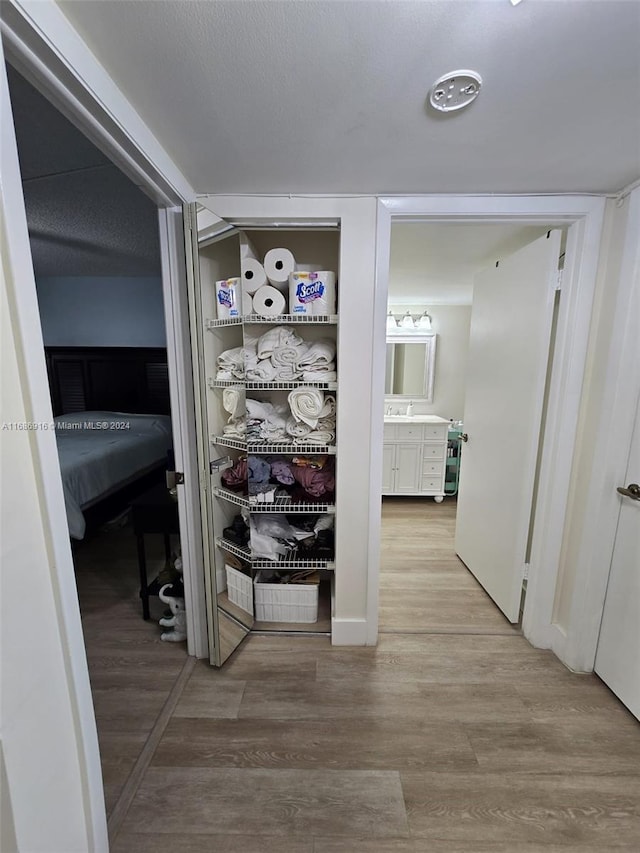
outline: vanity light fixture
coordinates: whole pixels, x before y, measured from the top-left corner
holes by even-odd
[[[478,97],[482,84],[482,79],[477,72],[470,70],[457,70],[442,76],[434,83],[429,91],[429,103],[432,108],[440,112],[451,112],[460,110],[468,106]]]
[[[416,323],[416,327],[421,330],[430,331],[432,330],[432,325],[431,316],[425,310]]]

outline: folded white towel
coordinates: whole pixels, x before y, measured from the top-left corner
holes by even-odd
[[[295,439],[302,438],[312,431],[312,428],[306,424],[298,422],[292,415],[286,422],[286,433]]]
[[[269,442],[275,442],[284,440],[288,438],[286,430],[286,418],[275,411],[271,416],[263,421],[260,427],[260,436]]]
[[[276,412],[275,407],[271,403],[259,401],[252,398],[247,398],[245,402],[247,417],[250,420],[265,420]]]
[[[329,430],[321,430],[320,429],[310,431],[306,436],[295,438],[293,443],[300,444],[332,445],[335,441],[335,431]]]
[[[291,346],[284,346],[275,350],[271,357],[271,361],[276,370],[276,379],[280,381],[292,381],[298,378],[300,374],[297,364],[298,359],[299,349]]]
[[[305,423],[313,429],[315,429],[320,418],[325,417],[331,413],[332,409],[331,404],[325,404],[325,397],[323,392],[318,389],[306,387],[303,387],[292,390],[288,396],[288,400],[292,415],[296,421]],[[333,406],[335,409],[335,400]]]
[[[270,358],[258,361],[254,368],[247,370],[246,377],[248,381],[265,382],[275,381],[277,375],[277,371]]]
[[[218,369],[216,376],[216,381],[234,381],[236,378],[230,370]]]
[[[335,361],[336,349],[335,342],[330,339],[322,339],[308,345],[306,352],[302,354],[298,362],[299,367],[303,371],[310,369],[310,365],[322,364],[327,365]]]
[[[284,347],[293,347],[306,349],[306,345],[302,339],[292,330],[286,327],[278,326],[269,330],[258,339],[256,350],[259,359],[263,359],[271,356],[275,350]]]
[[[231,421],[224,426],[223,430],[223,434],[228,437],[242,439],[246,436],[246,420],[244,417],[240,417]]]
[[[306,371],[302,373],[301,378],[304,382],[333,382],[337,381],[337,372],[333,371],[322,371],[315,370],[311,371]]]
[[[257,366],[258,360],[254,346],[232,348],[221,353],[216,360],[219,368],[217,378],[222,380],[221,373],[225,374],[230,373],[234,378],[243,379],[247,369]]]
[[[236,419],[244,414],[244,390],[240,385],[223,389],[223,407],[230,415],[229,421]]]

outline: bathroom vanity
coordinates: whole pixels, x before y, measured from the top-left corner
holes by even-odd
[[[404,416],[400,415],[386,415],[384,421],[383,467],[382,495],[409,495],[431,497],[437,502],[441,502],[445,494],[445,478],[448,430],[449,421],[439,416],[429,415]]]

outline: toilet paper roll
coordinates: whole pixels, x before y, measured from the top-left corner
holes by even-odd
[[[290,273],[296,268],[295,259],[291,251],[285,248],[276,248],[267,252],[264,259],[264,269],[270,284],[286,292]]]
[[[220,320],[240,316],[241,310],[241,280],[238,276],[225,280],[217,281],[215,285],[215,298],[217,317]]]
[[[334,272],[328,271],[307,272],[297,271],[290,274],[289,281],[289,297],[290,313],[295,314],[320,315],[331,315],[336,313],[336,276]]]
[[[244,291],[252,295],[261,287],[267,284],[267,278],[264,267],[257,259],[250,257],[245,257],[241,259],[241,275]]]
[[[269,317],[281,315],[287,312],[287,304],[285,296],[277,289],[269,285],[265,285],[258,290],[252,297],[253,303],[253,311],[256,315]]]

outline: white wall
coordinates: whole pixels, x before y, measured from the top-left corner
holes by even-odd
[[[166,347],[166,339],[161,278],[154,276],[144,277],[70,276],[66,277],[40,277],[36,282],[44,342],[46,346],[81,346]]]
[[[54,850],[83,853],[89,849],[78,741],[55,590],[51,572],[51,554],[42,509],[32,432],[4,429],[0,433],[0,457],[2,477],[2,495],[0,521],[1,637],[1,660],[2,682],[1,735],[8,785],[1,795],[8,798],[1,811],[12,813],[18,849],[30,853],[50,853]],[[23,393],[23,377],[12,326],[5,278],[2,274],[0,359],[1,371],[1,407],[3,424],[23,423],[31,420]]]
[[[414,401],[414,414],[433,414],[450,419],[463,419],[471,311],[471,305],[435,305],[429,308],[433,329],[437,335],[434,392],[434,399],[432,403]],[[393,313],[399,315],[409,310],[414,314],[422,313],[425,304],[398,308],[391,304]],[[392,397],[387,396],[384,403],[399,408],[405,407],[406,403],[395,403]]]

